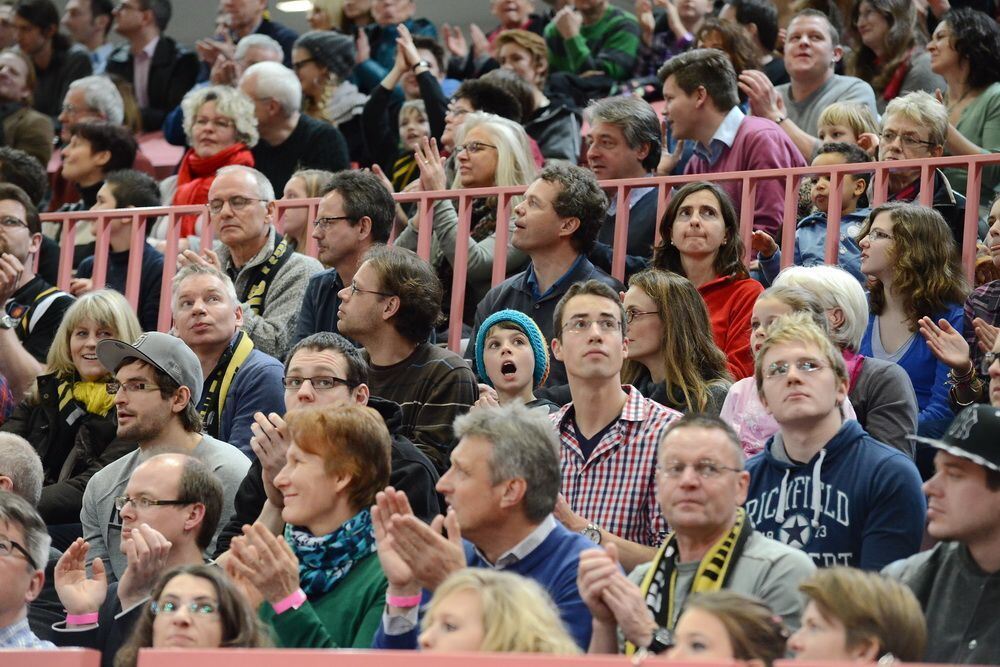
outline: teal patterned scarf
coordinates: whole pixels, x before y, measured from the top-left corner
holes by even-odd
[[[340,580],[347,576],[355,563],[376,551],[376,546],[370,511],[366,508],[348,520],[332,533],[316,537],[304,529],[286,524],[284,536],[299,560],[300,586],[310,600],[321,596],[332,590]]]

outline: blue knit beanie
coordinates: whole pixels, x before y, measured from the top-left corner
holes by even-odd
[[[506,308],[491,315],[480,325],[475,342],[475,356],[477,372],[484,383],[492,387],[493,383],[486,372],[483,356],[486,335],[492,327],[501,322],[510,322],[517,326],[529,339],[534,355],[535,361],[533,377],[533,387],[538,388],[546,379],[549,372],[549,356],[547,342],[543,334],[533,319],[520,311]]]

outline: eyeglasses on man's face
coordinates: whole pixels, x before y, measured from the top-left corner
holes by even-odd
[[[114,502],[115,508],[119,511],[123,510],[127,504],[131,503],[135,509],[145,510],[155,506],[180,506],[192,504],[192,501],[180,499],[172,500],[161,500],[151,499],[143,497],[133,498],[126,495],[115,497]]]
[[[268,202],[264,199],[248,197],[236,195],[225,199],[214,199],[208,202],[207,207],[212,215],[217,215],[221,213],[227,201],[233,212],[244,210],[251,202]]]
[[[332,376],[319,376],[309,377],[287,376],[283,378],[284,388],[291,390],[299,390],[305,382],[309,381],[314,391],[327,391],[332,389],[341,384],[350,387],[349,382],[345,379]]]
[[[788,376],[789,370],[794,366],[799,371],[805,374],[811,374],[828,367],[816,359],[801,359],[793,363],[785,361],[773,362],[764,369],[764,376],[768,379]]]
[[[357,286],[356,282],[352,281],[350,288],[350,296],[353,297],[358,293],[366,293],[373,294],[385,297],[389,297],[396,296],[395,294],[388,293],[374,290],[364,289]]]
[[[674,479],[682,476],[689,466],[692,468],[698,476],[704,479],[710,479],[718,477],[724,472],[740,472],[740,469],[732,467],[726,466],[710,459],[704,459],[692,463],[688,463],[677,460],[668,461],[657,468],[660,473],[668,478]]]
[[[12,557],[15,552],[20,553],[29,564],[34,571],[40,569],[34,559],[23,546],[16,541],[0,535],[0,558]]]
[[[322,232],[333,225],[336,222],[342,220],[351,221],[356,219],[349,216],[324,216],[326,217],[317,218],[314,222],[314,228]]]
[[[110,381],[105,384],[106,392],[110,395],[115,395],[121,391],[132,394],[141,392],[158,391],[160,387],[151,383],[136,381],[128,381],[124,382],[114,381]]]

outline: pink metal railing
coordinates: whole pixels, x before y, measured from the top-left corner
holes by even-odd
[[[962,260],[967,276],[973,276],[983,167],[1000,163],[1000,154],[973,155],[886,162],[694,175],[638,178],[601,182],[603,187],[623,202],[633,188],[658,186],[657,221],[663,217],[673,188],[692,181],[741,182],[742,190],[740,205],[740,230],[749,256],[757,184],[763,180],[784,180],[783,223],[780,242],[783,268],[792,264],[799,182],[804,176],[830,174],[831,182],[825,253],[827,263],[836,263],[840,233],[841,183],[845,173],[873,173],[871,205],[876,206],[887,201],[889,170],[919,169],[921,181],[919,204],[931,205],[934,170],[945,167],[960,167],[968,170]],[[428,260],[432,245],[432,203],[445,199],[457,200],[458,228],[451,295],[448,346],[454,350],[459,349],[467,273],[468,245],[460,241],[470,236],[473,202],[480,198],[497,196],[496,241],[491,284],[496,285],[506,278],[505,270],[512,199],[523,193],[527,185],[395,194],[397,202],[415,202],[419,224],[417,254]],[[178,252],[181,215],[206,214],[205,206],[181,206],[95,212],[43,213],[42,221],[63,223],[58,286],[69,289],[76,224],[96,220],[93,283],[95,289],[105,286],[109,244],[107,225],[110,220],[131,217],[138,233],[131,240],[126,296],[130,304],[137,307],[145,223],[151,218],[168,216],[165,258],[175,258]],[[628,232],[628,208],[617,207],[613,248],[612,275],[623,280]],[[278,201],[278,230],[282,228],[284,210],[308,208],[306,253],[316,257],[316,244],[311,235],[319,199]],[[176,270],[175,261],[164,262],[158,329],[168,331],[171,322],[170,305],[171,283]],[[213,233],[211,225],[203,224],[200,234],[202,248],[212,247]]]

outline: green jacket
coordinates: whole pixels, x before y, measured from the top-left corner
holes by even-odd
[[[270,628],[275,646],[282,648],[370,648],[384,608],[387,583],[376,554],[371,554],[356,564],[345,578],[339,582],[332,591],[317,599],[311,599],[297,609],[290,609],[279,615],[275,615],[271,606],[265,603],[261,605],[259,616]]]

